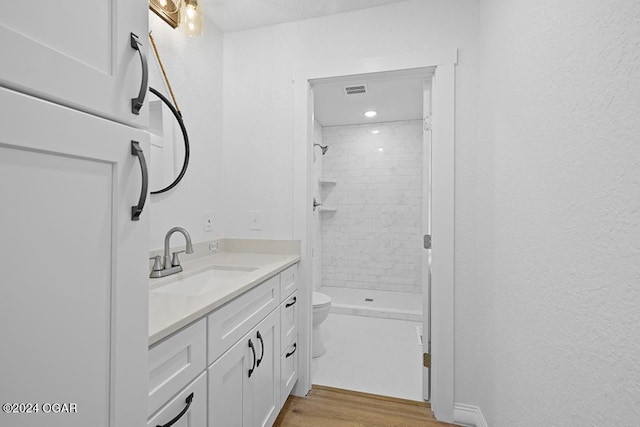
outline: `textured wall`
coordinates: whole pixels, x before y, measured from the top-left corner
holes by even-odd
[[[151,196],[150,203],[151,236],[150,250],[162,248],[165,233],[173,226],[183,226],[189,231],[194,242],[203,241],[223,237],[224,232],[223,215],[222,130],[222,34],[211,21],[207,21],[204,36],[192,38],[170,27],[153,13],[149,12],[150,28],[152,32],[184,118],[190,141],[191,153],[189,168],[182,182],[165,194]],[[150,85],[170,98],[151,48],[149,52]],[[214,212],[214,231],[204,233],[203,214],[207,211]],[[177,237],[175,244],[185,244]],[[148,99],[157,99],[154,95],[149,94]],[[181,135],[177,143],[182,144]]]
[[[477,239],[477,277],[474,288],[465,287],[456,299],[457,324],[466,336],[456,335],[456,401],[479,404],[490,426],[638,426],[640,411],[640,5],[637,0],[585,1],[541,1],[486,0],[481,2],[481,92],[479,112],[476,233]]]
[[[422,162],[422,120],[414,120],[360,125],[327,127],[323,128],[324,143],[330,147],[324,158],[322,175],[338,183],[323,191],[323,204],[338,208],[335,213],[324,213],[322,220],[322,285],[421,293],[421,263],[422,183],[423,179]]]

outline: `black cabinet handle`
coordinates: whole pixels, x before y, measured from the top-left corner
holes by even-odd
[[[252,350],[253,356],[253,363],[252,368],[249,369],[248,373],[248,377],[250,378],[255,369],[256,365],[256,357],[255,348],[251,340],[252,339],[249,339],[248,344],[249,348]]]
[[[291,356],[296,352],[297,348],[297,344],[295,342],[293,345],[293,350],[285,355],[285,358],[289,358]]]
[[[139,112],[143,105],[144,99],[147,91],[148,79],[148,67],[147,62],[146,55],[142,52],[141,45],[138,40],[138,36],[133,33],[130,33],[130,44],[132,48],[136,50],[139,54],[141,60],[142,66],[142,80],[140,90],[138,95],[136,98],[132,98],[131,103],[131,109],[133,114],[139,115]]]
[[[297,299],[294,295],[292,302],[291,303],[287,303],[285,306],[285,308],[287,308],[294,305],[297,301]]]
[[[142,185],[140,197],[137,205],[131,207],[131,217],[132,221],[138,221],[141,213],[142,213],[146,200],[148,189],[148,183],[149,179],[147,165],[142,148],[140,146],[139,142],[135,141],[131,141],[131,154],[138,157],[140,164],[142,175]]]
[[[155,427],[170,427],[176,423],[189,409],[192,402],[194,398],[194,393],[192,392],[186,399],[186,405],[180,413],[175,417],[167,423],[163,425],[158,425]]]
[[[263,360],[265,348],[264,347],[264,342],[262,337],[259,330],[258,332],[257,330],[257,339],[260,341],[261,345],[261,355],[259,359],[257,361],[256,366],[259,367],[262,360]]]

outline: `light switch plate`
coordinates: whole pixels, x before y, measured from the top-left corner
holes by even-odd
[[[262,229],[263,223],[263,216],[261,211],[257,210],[253,211],[249,211],[249,230],[251,230],[258,231]]]

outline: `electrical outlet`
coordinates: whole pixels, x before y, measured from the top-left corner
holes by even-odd
[[[249,230],[251,230],[258,231],[262,229],[263,218],[262,213],[261,211],[249,211]]]
[[[213,231],[213,224],[214,220],[212,212],[205,212],[204,215],[204,231],[206,232]]]

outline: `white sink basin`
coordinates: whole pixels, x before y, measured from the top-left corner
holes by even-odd
[[[206,294],[220,285],[244,276],[256,270],[256,267],[222,266],[213,265],[208,267],[208,269],[202,272],[176,281],[153,290],[153,292],[188,296],[198,296]]]

